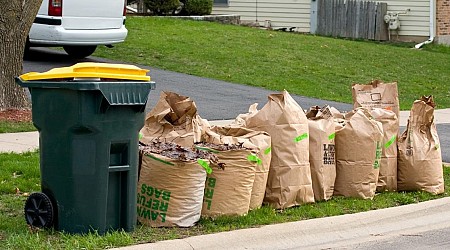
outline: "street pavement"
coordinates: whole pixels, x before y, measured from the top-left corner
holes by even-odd
[[[268,95],[276,92],[260,88],[232,83],[163,70],[147,66],[137,65],[140,67],[150,70],[149,74],[156,83],[156,89],[150,92],[148,103],[146,109],[147,112],[156,104],[162,91],[171,91],[191,98],[196,104],[198,112],[201,117],[210,121],[225,120],[235,119],[240,114],[247,113],[249,106],[255,103],[259,103],[259,109],[267,102]],[[113,63],[121,63],[119,62],[93,57],[89,57],[83,60],[75,60],[71,59],[62,51],[53,50],[46,48],[32,48],[29,58],[24,61],[23,68],[24,73],[32,71],[39,72],[43,72],[56,67],[61,67],[70,66],[81,61],[87,61]],[[440,139],[442,153],[444,162],[450,162],[450,112],[447,110],[436,110],[436,118],[437,128]],[[303,109],[307,109],[312,106],[323,106],[327,104],[336,108],[342,112],[352,110],[352,105],[348,104],[305,97],[300,95],[291,95]],[[401,132],[403,132],[408,118],[408,111],[403,111],[400,118]],[[418,98],[423,94],[430,94],[428,93],[417,93]],[[348,94],[351,95],[350,84]]]

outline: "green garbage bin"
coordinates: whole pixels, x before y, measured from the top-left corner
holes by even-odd
[[[25,203],[25,217],[28,224],[39,227],[53,227],[57,230],[72,233],[85,233],[93,231],[103,234],[110,230],[119,230],[132,231],[136,223],[137,173],[138,159],[138,134],[144,123],[144,111],[150,89],[154,89],[154,84],[146,74],[147,70],[128,65],[89,63],[80,63],[71,67],[55,69],[44,73],[29,73],[16,78],[16,82],[23,87],[28,87],[31,93],[32,105],[32,119],[39,132],[41,187],[42,193],[32,194]]]

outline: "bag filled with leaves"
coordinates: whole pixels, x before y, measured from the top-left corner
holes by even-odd
[[[352,84],[352,92],[353,102],[354,108],[363,107],[368,109],[373,108],[380,108],[393,111],[399,119],[400,111],[399,100],[398,93],[397,82],[389,83],[385,83],[379,80],[375,80],[367,84]]]
[[[209,217],[214,217],[222,215],[246,215],[249,210],[251,196],[253,184],[255,177],[255,171],[258,163],[257,158],[257,153],[256,149],[247,148],[240,144],[218,144],[202,142],[196,144],[196,148],[201,150],[213,152],[217,156],[219,161],[223,166],[213,167],[214,171],[207,177],[202,212],[202,216]]]
[[[271,149],[272,155],[264,202],[277,209],[283,209],[307,203],[314,203],[314,197],[311,178],[311,173],[309,159],[309,134],[308,121],[303,110],[297,102],[291,97],[286,90],[281,93],[268,95],[268,101],[260,111],[251,110],[249,114],[240,116],[240,122],[247,128],[257,131],[264,131],[270,134],[272,141],[272,145]]]
[[[312,182],[315,201],[328,200],[332,197],[334,190],[334,186],[336,175],[335,146],[335,126],[334,119],[329,106],[326,106],[322,108],[316,106],[310,108],[306,115],[308,119],[310,137],[309,135],[309,154]]]
[[[268,176],[271,158],[271,138],[266,132],[260,131],[254,131],[243,127],[230,125],[223,127],[213,126],[210,131],[206,133],[205,141],[217,144],[242,144],[244,148],[256,149],[256,157],[250,156],[249,160],[257,162],[255,175],[255,179],[253,183],[249,208],[251,210],[261,207],[264,197]]]
[[[196,142],[200,141],[202,133],[210,127],[209,123],[197,114],[197,108],[194,102],[188,97],[171,92],[162,92],[159,101],[151,111],[147,114],[144,126],[140,131],[143,136],[140,141],[147,144],[154,140],[169,142],[175,143],[185,147],[191,147]]]
[[[392,191],[397,191],[397,136],[399,132],[399,123],[396,114],[392,111],[384,109],[376,108],[368,110],[374,119],[382,124],[383,130],[383,139],[381,144],[382,148],[381,157],[381,161],[377,186],[377,192]]]
[[[410,114],[407,127],[398,140],[398,191],[413,191],[422,190],[434,194],[440,194],[444,192],[443,166],[439,139],[434,121],[434,112],[435,104],[432,96],[427,97],[423,96],[420,100],[416,100],[413,104]]]
[[[374,120],[367,109],[359,108],[350,112],[345,115],[346,121],[345,126],[336,132],[335,142],[336,146],[336,179],[334,189],[334,195],[338,196],[353,197],[367,199],[372,199],[375,195],[379,172],[381,153],[381,144],[383,136],[383,129],[381,123]]]
[[[192,226],[200,219],[207,172],[211,172],[209,165],[213,162],[218,165],[217,157],[209,152],[188,148],[184,148],[174,143],[158,142],[153,141],[149,145],[139,146],[142,153],[142,159],[138,183],[137,212],[138,221],[143,224],[155,227],[170,227],[174,226],[183,227],[188,227]]]

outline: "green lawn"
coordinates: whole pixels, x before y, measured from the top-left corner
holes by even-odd
[[[18,122],[4,121],[0,121],[0,133],[14,133],[21,132],[36,131],[36,129],[32,123],[33,122]]]
[[[270,224],[301,220],[359,212],[414,203],[449,196],[450,180],[450,168],[444,168],[445,194],[435,196],[424,192],[416,192],[384,193],[376,195],[373,200],[365,200],[349,198],[333,197],[330,201],[314,203],[284,210],[282,213],[268,207],[264,207],[250,212],[246,217],[220,217],[214,220],[208,219],[203,219],[195,226],[191,228],[152,228],[139,225],[133,233],[113,232],[101,237],[93,233],[82,235],[74,235],[48,230],[30,230],[26,225],[23,213],[23,209],[27,194],[40,190],[39,154],[36,152],[20,154],[0,154],[0,249],[103,249],[149,242],[186,237],[196,235],[253,227]]]
[[[398,44],[348,40],[285,32],[268,31],[245,27],[206,22],[154,17],[127,17],[127,24],[129,34],[125,42],[117,45],[112,49],[100,47],[94,55],[121,61],[149,66],[211,78],[260,87],[277,91],[285,89],[294,94],[349,103],[353,102],[350,89],[352,83],[366,83],[374,79],[380,79],[386,82],[398,81],[401,109],[406,110],[410,109],[413,102],[422,95],[434,95],[438,108],[450,108],[450,47],[429,45],[420,50],[412,49],[414,44]]]
[[[398,80],[402,109],[409,109],[413,101],[422,95],[434,94],[439,108],[450,108],[449,88],[450,48],[441,46],[428,46],[421,50],[410,49],[411,44],[386,44],[319,37],[308,35],[259,30],[250,28],[213,23],[150,17],[128,17],[127,22],[129,36],[126,42],[116,45],[114,49],[99,48],[94,55],[130,63],[142,64],[164,69],[261,87],[278,91],[284,89],[295,94],[351,103],[350,87],[352,82],[365,83],[373,79],[381,79],[388,82]],[[449,196],[450,180],[450,168],[444,168],[445,194],[434,196],[424,192],[381,193],[371,200],[334,197],[329,201],[305,205],[278,212],[268,207],[255,210],[243,217],[220,217],[214,220],[204,218],[194,227],[185,229],[177,228],[151,228],[139,225],[133,233],[113,232],[101,237],[95,234],[73,235],[47,230],[30,230],[25,223],[23,207],[28,193],[40,191],[39,153],[32,152],[21,154],[0,154],[0,249],[102,249],[244,228],[359,212],[414,203]]]

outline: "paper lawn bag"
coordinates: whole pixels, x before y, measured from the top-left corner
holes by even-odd
[[[264,131],[270,134],[272,141],[272,157],[264,202],[278,209],[283,209],[301,204],[314,202],[314,196],[312,186],[309,159],[309,136],[308,121],[303,110],[287,91],[283,91],[282,93],[269,95],[269,100],[262,109],[257,112],[250,114],[246,119],[245,123],[247,128],[258,131]]]
[[[346,114],[347,124],[340,130],[336,131],[335,144],[336,142],[336,177],[334,195],[339,195],[347,197],[354,197],[366,199],[372,199],[375,194],[379,171],[381,154],[381,143],[383,136],[382,124],[372,119],[372,118],[366,109],[360,108]]]
[[[398,95],[397,82],[389,83],[385,83],[379,80],[375,80],[367,84],[353,84],[352,89],[352,93],[354,108],[362,107],[367,108],[381,108],[393,111],[396,115],[398,119],[400,113],[399,104],[399,100]]]
[[[336,175],[335,152],[335,145],[334,141],[335,135],[335,127],[333,115],[331,114],[329,106],[326,106],[322,109],[316,106],[311,108],[307,114],[309,127],[309,153],[312,183],[315,201],[327,200],[331,198],[333,194]]]
[[[265,194],[265,192],[268,176],[271,158],[271,138],[266,132],[260,131],[255,131],[245,128],[237,126],[227,126],[223,127],[213,126],[210,132],[206,132],[209,138],[205,139],[206,141],[218,144],[242,144],[243,147],[256,149],[256,154],[257,158],[254,158],[257,162],[255,175],[255,179],[253,184],[249,208],[251,210],[261,207]]]
[[[428,97],[423,97],[419,100],[415,101],[412,107],[410,114],[407,128],[400,137],[398,143],[398,191],[407,191],[422,190],[434,194],[440,194],[444,192],[444,185],[442,159],[438,135],[434,121],[434,110],[435,104],[432,95]]]
[[[381,145],[382,146],[381,161],[379,172],[379,176],[377,186],[377,192],[392,191],[397,191],[397,136],[399,132],[399,123],[397,117],[394,112],[383,109],[375,108],[370,110],[370,113],[374,119],[382,124],[383,130],[383,139]]]
[[[158,140],[165,142],[173,142],[185,147],[191,147],[195,142],[199,142],[203,131],[209,127],[208,122],[200,117],[197,113],[197,109],[195,103],[188,97],[179,95],[172,92],[162,92],[159,100],[155,107],[147,114],[144,126],[141,130],[143,137],[140,141],[141,141],[148,145],[151,141]]]
[[[214,217],[222,215],[246,215],[249,210],[250,201],[257,163],[253,158],[257,156],[253,150],[245,149],[218,150],[211,147],[207,147],[201,146],[205,149],[210,150],[218,156],[220,162],[225,165],[223,169],[213,167],[212,173],[207,176],[202,212],[202,216],[209,217]]]
[[[184,227],[188,227],[192,226],[200,219],[206,178],[206,170],[195,161],[185,162],[168,158],[159,154],[145,153],[142,159],[141,170],[138,183],[137,212],[138,221],[143,224],[155,227],[170,227],[175,226]]]

